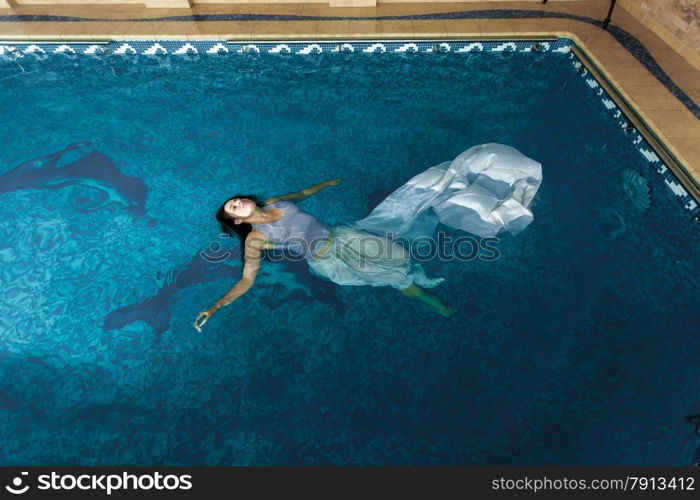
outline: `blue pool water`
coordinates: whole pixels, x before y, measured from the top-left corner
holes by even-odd
[[[485,53],[261,55],[49,58],[0,61],[0,412],[0,465],[188,465],[406,465],[410,464],[583,465],[686,465],[699,443],[682,417],[700,411],[699,228],[563,53]],[[362,218],[388,193],[416,174],[486,141],[509,144],[542,163],[544,181],[532,205],[536,220],[522,234],[500,238],[498,261],[425,262],[428,275],[447,278],[434,292],[459,309],[451,319],[436,316],[391,288],[340,287],[312,276],[304,263],[264,262],[255,288],[212,318],[199,335],[191,326],[198,312],[211,306],[241,275],[237,243],[220,237],[213,215],[220,202],[239,192],[271,197],[340,176],[345,181],[301,203],[302,208],[331,224]],[[626,168],[645,175],[654,197],[650,209],[643,214],[625,197],[619,177]],[[234,254],[219,264],[208,263],[198,255],[202,251]]]

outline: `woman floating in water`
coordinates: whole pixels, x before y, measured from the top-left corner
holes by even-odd
[[[211,307],[197,316],[194,326],[198,331],[221,308],[236,300],[251,288],[259,270],[262,251],[270,249],[292,250],[307,261],[313,274],[342,285],[392,286],[407,296],[424,302],[439,314],[450,317],[455,310],[426,289],[439,285],[445,278],[427,278],[420,264],[412,262],[408,251],[390,236],[404,236],[410,239],[422,236],[431,237],[438,222],[483,237],[491,237],[503,231],[517,232],[525,228],[534,218],[528,208],[542,180],[541,165],[508,146],[493,143],[473,147],[458,156],[455,160],[432,167],[411,179],[381,202],[366,218],[351,224],[341,224],[331,227],[299,209],[295,202],[303,200],[325,187],[340,184],[340,179],[331,180],[294,193],[268,198],[262,206],[248,197],[238,196],[229,199],[221,206],[216,215],[223,228],[235,230],[244,242],[244,266],[242,278]]]

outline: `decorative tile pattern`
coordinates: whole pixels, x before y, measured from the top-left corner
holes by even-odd
[[[602,29],[602,20],[573,14],[523,9],[489,9],[408,15],[354,17],[350,16],[312,16],[261,14],[203,14],[154,18],[118,19],[98,19],[70,16],[40,15],[12,15],[0,16],[0,22],[83,22],[95,21],[104,22],[122,22],[126,21],[141,22],[195,21],[199,22],[214,21],[298,21],[383,20],[445,20],[468,19],[569,19],[583,22]],[[691,98],[667,75],[640,41],[630,33],[612,24],[606,30],[642,64],[679,100],[697,117],[700,118],[700,106]]]
[[[574,53],[570,51],[569,58],[573,66],[591,89],[599,98],[612,117],[629,136],[632,142],[645,160],[660,174],[666,184],[676,196],[684,208],[689,211],[694,218],[700,218],[700,208],[673,173],[655,152],[651,146],[631,123],[628,118],[616,104],[595,78],[594,79]]]
[[[505,52],[512,51],[569,52],[572,44],[571,40],[562,38],[555,41],[510,41],[506,42],[492,41],[475,42],[471,41],[392,41],[306,42],[296,42],[224,43],[219,41],[117,41],[101,44],[91,44],[14,42],[10,44],[0,44],[0,58],[12,60],[27,56],[36,57],[55,54],[86,55],[105,55],[110,53],[120,55],[167,55],[244,53],[297,54],[343,53],[360,52],[366,53],[459,52],[484,51]]]
[[[118,19],[98,19],[70,16],[40,15],[12,15],[0,16],[0,22],[43,22],[47,21],[72,22],[87,22],[91,21],[108,22],[122,22],[126,21],[141,22],[196,21],[198,22],[217,21],[253,22],[258,21],[305,21],[376,20],[446,20],[469,19],[569,19],[583,22],[602,29],[602,20],[574,14],[523,9],[489,9],[408,15],[354,17],[350,16],[308,16],[265,14],[203,14],[154,18]],[[607,31],[651,73],[680,101],[697,117],[700,118],[700,106],[677,85],[658,64],[643,44],[629,32],[612,24],[608,26]]]
[[[571,51],[572,41],[564,37],[556,40],[530,41],[409,41],[287,42],[225,43],[218,41],[119,41],[102,44],[30,43],[21,43],[0,45],[0,59],[13,60],[30,57],[42,60],[52,55],[73,58],[85,55],[96,57],[105,57],[110,55],[177,56],[196,57],[200,54],[213,55],[240,54],[288,54],[307,55],[327,53],[341,53],[361,52],[367,54],[388,53],[441,53],[454,52],[458,53],[487,51],[504,53],[517,51],[524,52],[534,51],[568,53],[573,66],[617,122],[623,130],[631,126],[627,118]],[[632,142],[643,156],[663,178],[685,208],[695,217],[700,217],[700,208],[665,164],[654,152],[652,148],[636,129],[630,129],[628,133]]]

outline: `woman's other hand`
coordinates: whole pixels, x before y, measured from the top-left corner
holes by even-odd
[[[326,180],[326,185],[329,186],[334,186],[339,184],[343,181],[342,180],[341,178],[337,178],[327,181]]]
[[[195,321],[193,325],[196,330],[201,333],[201,327],[214,315],[214,311],[210,309],[200,312]]]

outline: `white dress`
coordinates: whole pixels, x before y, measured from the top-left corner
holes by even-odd
[[[432,236],[438,221],[448,226],[466,231],[480,237],[492,237],[503,231],[516,233],[522,230],[534,220],[529,206],[542,181],[541,164],[527,157],[512,147],[494,143],[473,146],[450,162],[445,162],[430,168],[414,177],[387,197],[365,218],[356,222],[353,226],[378,234],[394,233],[411,239],[421,236]]]
[[[445,278],[427,278],[420,264],[413,262],[408,250],[392,239],[398,237],[413,239],[419,237],[432,237],[438,222],[483,237],[492,237],[503,231],[519,232],[532,222],[534,216],[528,207],[541,183],[542,177],[541,165],[510,146],[492,143],[472,147],[450,162],[441,163],[412,178],[386,198],[365,218],[350,224],[337,225],[331,229],[332,238],[330,246],[322,256],[309,260],[310,269],[315,274],[340,284],[351,285],[391,286],[398,289],[404,289],[413,283],[429,288],[439,285]]]

